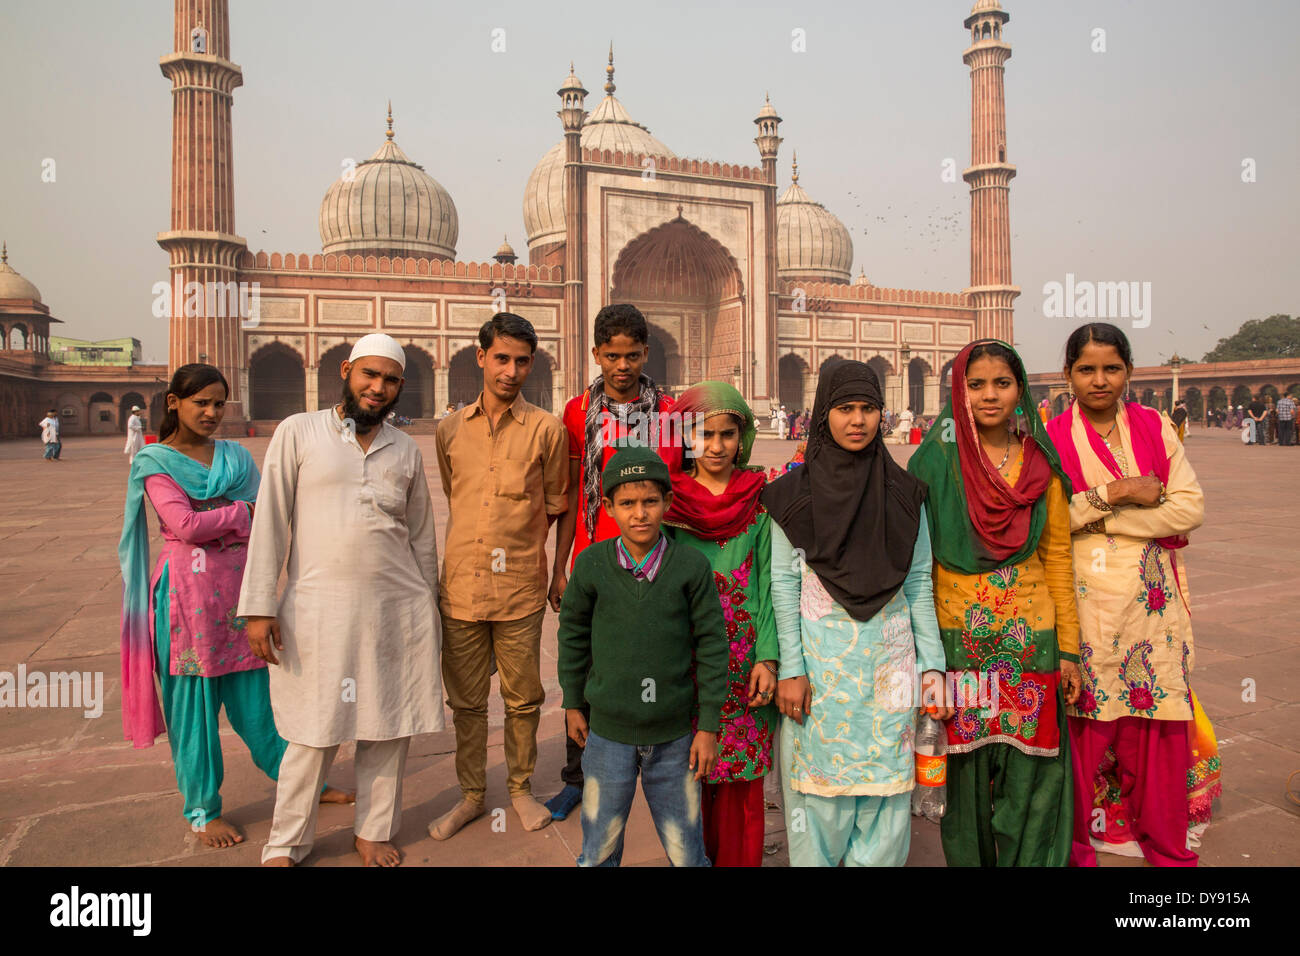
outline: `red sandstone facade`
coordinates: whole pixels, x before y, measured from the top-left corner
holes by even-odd
[[[995,0],[979,0],[965,22],[973,40],[963,56],[972,79],[971,234],[971,286],[963,292],[887,289],[851,277],[852,247],[842,223],[803,191],[796,168],[790,188],[778,199],[779,117],[769,101],[755,119],[760,166],[680,158],[632,119],[614,95],[613,50],[606,68],[605,99],[589,111],[584,87],[572,70],[558,90],[562,139],[530,177],[524,208],[530,265],[515,264],[507,242],[495,262],[466,262],[426,255],[378,256],[249,252],[234,228],[231,104],[243,73],[232,61],[227,0],[175,0],[174,49],[160,63],[173,86],[173,176],[171,228],[157,239],[170,256],[173,290],[169,369],[194,360],[218,365],[231,381],[230,428],[330,404],[338,397],[338,366],[358,336],[386,330],[406,347],[409,368],[400,411],[415,418],[433,417],[450,401],[468,401],[478,392],[474,336],[480,324],[503,307],[532,320],[541,340],[539,363],[529,383],[529,398],[554,411],[591,379],[591,330],[596,312],[608,302],[633,301],[646,315],[652,329],[650,374],[674,392],[704,378],[732,381],[762,415],[776,402],[809,407],[818,369],[832,354],[869,362],[882,378],[890,407],[937,413],[953,356],[972,337],[992,334],[1010,341],[1014,288],[1010,270],[1009,191],[1003,75],[1010,49],[1001,38],[1008,16]],[[392,208],[346,208],[355,189],[332,189],[322,210],[322,236],[352,248],[392,248],[404,242],[454,248],[457,215],[447,192],[395,147],[390,116],[388,143],[356,172],[384,190],[401,174],[406,202],[413,196],[444,216],[437,236],[416,235]],[[251,322],[234,315],[184,315],[186,285],[234,282],[260,286],[259,315]]]

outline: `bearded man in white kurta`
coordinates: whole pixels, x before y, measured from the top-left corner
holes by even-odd
[[[314,839],[319,793],[340,742],[356,740],[356,801],[355,846],[365,865],[397,866],[402,855],[390,841],[400,826],[402,778],[411,735],[443,731],[435,523],[422,457],[413,439],[383,420],[400,396],[405,357],[397,342],[385,334],[363,336],[341,367],[344,401],[332,408],[289,416],[275,431],[264,462],[239,605],[253,651],[270,663],[270,696],[277,729],[289,743],[280,768],[272,826],[262,863],[289,866],[308,856]],[[287,556],[287,586],[277,599],[277,579]]]

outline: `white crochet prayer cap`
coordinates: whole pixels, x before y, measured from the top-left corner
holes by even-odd
[[[406,361],[405,353],[399,343],[389,335],[382,333],[372,333],[364,336],[355,344],[349,357],[349,362],[355,362],[359,357],[372,356],[388,358],[398,363],[404,372]]]

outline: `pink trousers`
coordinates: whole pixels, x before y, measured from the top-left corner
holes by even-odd
[[[1147,862],[1154,866],[1196,866],[1199,857],[1187,848],[1188,811],[1186,775],[1189,763],[1188,735],[1191,721],[1158,720],[1128,716],[1110,722],[1078,717],[1069,717],[1075,809],[1070,863],[1074,866],[1097,866],[1096,853],[1088,837],[1094,814],[1093,799],[1097,774],[1107,749],[1114,748],[1122,797],[1132,816],[1131,828]]]

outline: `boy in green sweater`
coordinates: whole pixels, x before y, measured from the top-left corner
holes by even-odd
[[[719,718],[726,691],[728,648],[725,624],[711,569],[704,555],[676,544],[661,532],[661,519],[672,497],[668,467],[652,449],[636,446],[619,449],[602,470],[602,505],[619,526],[620,536],[588,546],[576,561],[562,599],[558,637],[558,670],[569,737],[584,748],[583,843],[579,866],[619,866],[625,827],[639,772],[645,797],[665,852],[674,866],[709,866],[702,835],[700,785],[716,761]],[[692,735],[692,713],[698,698],[698,730]],[[590,727],[579,708],[590,704]]]

